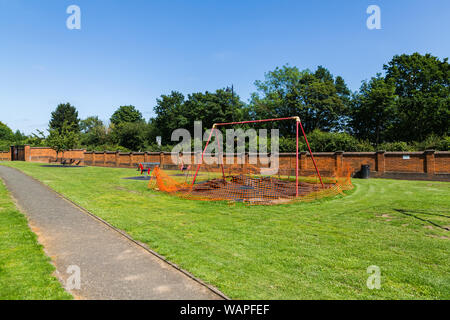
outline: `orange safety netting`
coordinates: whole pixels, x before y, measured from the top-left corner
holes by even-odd
[[[176,195],[183,198],[208,201],[223,200],[242,202],[253,204],[274,204],[295,201],[310,201],[342,194],[344,190],[349,190],[353,188],[350,176],[350,170],[343,170],[334,177],[323,179],[324,185],[314,176],[300,177],[298,187],[298,195],[295,180],[292,176],[266,176],[259,174],[259,169],[248,165],[244,170],[241,166],[230,166],[226,174],[222,174],[217,170],[210,170],[206,169],[199,174],[199,178],[193,186],[191,182],[191,172],[183,172],[176,170],[164,171],[158,167],[154,169],[149,182],[149,188]]]

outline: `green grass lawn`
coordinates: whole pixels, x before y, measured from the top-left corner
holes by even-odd
[[[41,245],[38,244],[36,235],[29,228],[26,219],[22,213],[18,211],[8,193],[2,181],[0,179],[0,300],[24,299],[70,299],[71,295],[66,292],[56,278],[52,274],[55,269],[51,264],[49,258],[45,255]]]
[[[147,182],[120,179],[138,174],[135,170],[97,167],[73,168],[46,168],[34,163],[15,162],[2,164],[15,167],[40,180],[54,189],[168,258],[171,261],[218,288],[231,298],[238,299],[450,299],[450,232],[444,228],[450,228],[450,183],[372,179],[368,180],[354,180],[355,189],[343,196],[307,203],[297,203],[272,206],[248,206],[239,203],[230,205],[224,202],[206,202],[181,199],[147,189]],[[366,285],[367,268],[373,264],[381,268],[381,289],[369,290]]]

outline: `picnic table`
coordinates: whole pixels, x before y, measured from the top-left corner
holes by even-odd
[[[150,175],[151,170],[156,167],[160,165],[160,163],[158,162],[141,162],[143,163],[139,163],[137,167],[138,167],[137,170],[140,171],[141,175],[145,172],[146,172],[146,174]]]
[[[72,158],[66,159],[60,159],[60,161],[59,161],[57,157],[55,160],[51,159],[49,159],[49,163],[54,162],[59,162],[64,166],[68,165],[72,165],[75,164],[75,166],[79,166],[81,162],[81,160],[73,159]]]

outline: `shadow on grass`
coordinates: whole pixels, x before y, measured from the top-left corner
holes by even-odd
[[[443,230],[450,231],[450,228],[439,225],[436,223],[430,220],[422,218],[414,214],[424,214],[428,215],[437,216],[448,218],[450,218],[450,216],[438,214],[430,213],[425,211],[419,210],[413,210],[415,211],[409,210],[399,209],[395,209],[393,210],[397,212],[407,216],[412,217],[421,221],[424,222],[428,223]]]
[[[69,165],[41,165],[41,167],[52,168],[82,168],[85,166]]]

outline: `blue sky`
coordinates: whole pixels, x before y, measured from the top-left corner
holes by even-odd
[[[416,52],[433,54],[441,58],[448,57],[450,50],[450,0],[419,1],[411,0],[382,1],[348,0],[337,1],[239,0],[216,1],[208,0],[167,0],[163,1],[141,0],[124,1],[106,0],[0,0],[0,120],[15,130],[19,129],[27,134],[47,127],[51,111],[61,102],[69,102],[76,106],[82,119],[93,114],[106,121],[118,106],[133,104],[148,118],[152,116],[156,98],[173,90],[185,93],[218,89],[232,84],[245,102],[255,90],[254,81],[263,78],[265,72],[287,63],[303,69],[313,69],[322,64],[335,75],[342,75],[352,90],[358,89],[362,80],[367,79],[382,71],[382,66],[396,54]],[[380,6],[382,30],[368,30],[366,26],[366,9],[371,3]],[[81,8],[81,30],[66,29],[66,8],[73,3]]]

